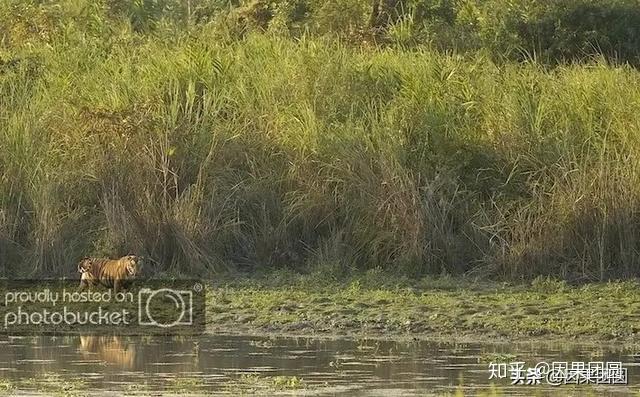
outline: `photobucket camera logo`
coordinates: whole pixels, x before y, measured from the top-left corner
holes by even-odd
[[[164,328],[170,328],[176,326],[193,325],[193,295],[192,291],[186,290],[177,290],[169,288],[151,289],[145,288],[138,291],[138,324],[153,326]]]

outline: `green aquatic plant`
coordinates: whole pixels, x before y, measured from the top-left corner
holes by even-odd
[[[205,384],[202,380],[197,378],[191,377],[177,377],[169,380],[168,389],[174,392],[178,392],[187,395],[191,393],[203,392]]]
[[[258,374],[241,374],[238,378],[228,381],[225,388],[231,392],[240,394],[261,392],[292,391],[309,388],[302,379],[295,376],[262,376]]]
[[[58,397],[87,397],[90,393],[90,389],[84,380],[77,378],[63,378],[60,374],[54,373],[43,373],[31,378],[23,379],[16,383],[14,388],[19,390],[24,389],[28,390],[33,389],[41,393]]]
[[[7,393],[12,391],[16,389],[16,386],[14,382],[8,379],[0,379],[0,391]]]
[[[513,361],[517,358],[516,355],[509,353],[499,353],[495,352],[493,353],[483,353],[478,359],[479,362],[486,363],[508,363]]]
[[[276,376],[271,379],[271,383],[274,389],[281,390],[295,390],[302,389],[306,387],[304,383],[302,378],[299,378],[295,376]]]

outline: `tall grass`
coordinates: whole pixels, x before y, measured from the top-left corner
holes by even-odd
[[[464,57],[423,50],[352,48],[332,39],[304,37],[296,41],[273,34],[251,34],[240,40],[230,39],[215,23],[186,31],[163,31],[153,35],[134,33],[128,21],[70,18],[34,38],[6,41],[0,51],[0,258],[6,275],[71,274],[75,262],[84,255],[123,255],[131,251],[153,257],[156,272],[205,275],[240,267],[304,267],[335,263],[344,268],[386,268],[413,273],[473,273],[490,277],[523,278],[541,274],[594,279],[637,276],[640,251],[640,138],[640,73],[633,68],[608,66],[604,61],[546,69],[534,63],[496,64],[482,54]],[[74,16],[89,12],[79,6]]]

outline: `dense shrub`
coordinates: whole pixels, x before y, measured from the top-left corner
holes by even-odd
[[[613,61],[629,62],[636,65],[640,60],[640,7],[636,1],[613,1],[576,0],[559,2],[548,9],[538,13],[535,17],[516,24],[517,32],[529,53],[539,52],[545,61],[557,63],[564,60],[579,60],[600,54]]]

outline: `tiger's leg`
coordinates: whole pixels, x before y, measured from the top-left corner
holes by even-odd
[[[91,280],[87,275],[87,273],[82,273],[82,274],[79,287],[79,291],[83,291],[88,288],[91,289],[92,284]]]

